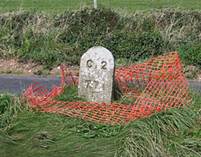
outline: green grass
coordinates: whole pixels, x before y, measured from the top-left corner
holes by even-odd
[[[68,86],[70,87],[66,87],[63,93],[57,97],[56,96],[56,100],[69,102],[76,101],[82,101],[86,100],[78,96],[78,90],[77,86]]]
[[[78,9],[87,6],[91,7],[92,5],[93,7],[93,1],[91,0],[56,0],[58,1],[52,0],[1,0],[0,3],[0,8],[1,12],[3,12],[11,10],[19,10],[23,9],[28,10],[33,9],[50,12],[59,12],[70,9],[70,10],[74,9]],[[146,10],[151,9],[168,8],[166,7],[174,8],[193,9],[200,9],[201,7],[201,1],[199,0],[123,0],[125,1],[119,0],[98,0],[98,5],[101,6],[109,7],[115,9],[122,9],[131,11],[136,10]]]
[[[16,0],[12,1],[6,0],[1,0],[0,4],[0,8],[2,12],[13,10],[38,10],[52,12],[62,11],[70,9],[70,10],[74,9],[78,9],[82,7],[82,6],[86,6],[90,5],[89,0],[82,2],[82,0],[75,0],[77,1],[71,0],[56,0],[58,1],[52,0]]]
[[[12,142],[5,142],[1,143],[1,150],[0,150],[2,157],[18,156],[22,157],[33,156],[69,156],[79,157],[84,156],[92,157],[98,154],[98,156],[111,156],[115,151],[115,138],[113,137],[108,138],[100,133],[99,138],[96,132],[90,129],[92,128],[84,122],[79,120],[63,117],[56,115],[55,115],[25,111],[19,114],[14,126],[7,132],[9,136],[12,140]]]
[[[8,120],[6,125],[1,126],[0,133],[0,157],[10,157],[14,156],[18,157],[34,157],[32,156],[51,157],[57,156],[62,157],[100,157],[120,156],[125,157],[129,156],[144,157],[156,157],[154,156],[165,157],[173,156],[178,157],[201,157],[201,151],[201,100],[200,95],[193,94],[193,98],[194,102],[190,106],[179,109],[174,109],[164,112],[158,113],[150,117],[135,121],[125,126],[113,126],[97,124],[91,122],[87,122],[79,119],[71,118],[53,114],[42,113],[28,109],[24,103],[19,103],[19,99],[9,95],[0,95],[1,117],[0,122],[4,121],[3,115],[7,115],[12,111],[17,111],[6,118]],[[67,96],[61,95],[58,99],[68,101],[73,101],[70,96],[77,100],[77,92],[73,86],[64,91]],[[69,89],[73,90],[68,92]]]

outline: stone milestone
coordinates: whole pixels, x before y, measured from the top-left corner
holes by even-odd
[[[99,47],[93,47],[91,48],[81,57],[80,66],[79,80],[78,91],[79,96],[87,99],[87,101],[94,102],[104,102],[108,103],[111,102],[112,97],[113,93],[114,70],[114,58],[111,52],[105,48],[103,47],[97,46]]]

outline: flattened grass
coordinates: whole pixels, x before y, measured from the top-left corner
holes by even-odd
[[[193,94],[194,100],[193,105],[179,109],[172,109],[168,111],[159,113],[147,118],[137,120],[125,126],[115,126],[103,125],[63,116],[54,114],[40,113],[21,106],[17,113],[17,116],[12,117],[12,121],[9,122],[9,127],[4,126],[0,132],[0,153],[2,157],[7,157],[14,156],[18,157],[29,156],[62,156],[74,157],[85,156],[89,157],[108,156],[120,156],[124,157],[129,156],[135,156],[152,157],[159,156],[163,157],[170,156],[184,156],[201,157],[201,120],[200,122],[201,116],[200,112],[201,106],[201,99],[199,95]],[[8,95],[1,95],[1,102],[15,99],[17,99]],[[12,105],[17,101],[10,101],[10,106],[16,106]],[[72,95],[76,96],[76,91],[73,92],[68,92]],[[68,100],[68,95],[65,99],[61,97],[64,101]],[[3,114],[7,113],[6,109]],[[2,96],[4,100],[2,101]]]

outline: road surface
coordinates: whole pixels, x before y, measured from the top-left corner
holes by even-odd
[[[49,89],[54,85],[59,85],[60,83],[60,78],[58,77],[53,78],[49,77],[30,76],[20,76],[4,75],[0,75],[0,93],[11,93],[16,95],[20,95],[28,86],[34,83],[39,83],[43,85]],[[201,93],[201,81],[199,81],[189,80],[189,84],[191,89],[193,89],[193,90]]]

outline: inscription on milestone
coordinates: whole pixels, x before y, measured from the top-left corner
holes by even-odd
[[[110,51],[103,47],[94,47],[90,49],[81,57],[80,68],[79,84],[78,89],[79,96],[84,97],[89,101],[96,102],[111,102],[113,89],[113,85],[114,65],[114,59],[112,54]]]

